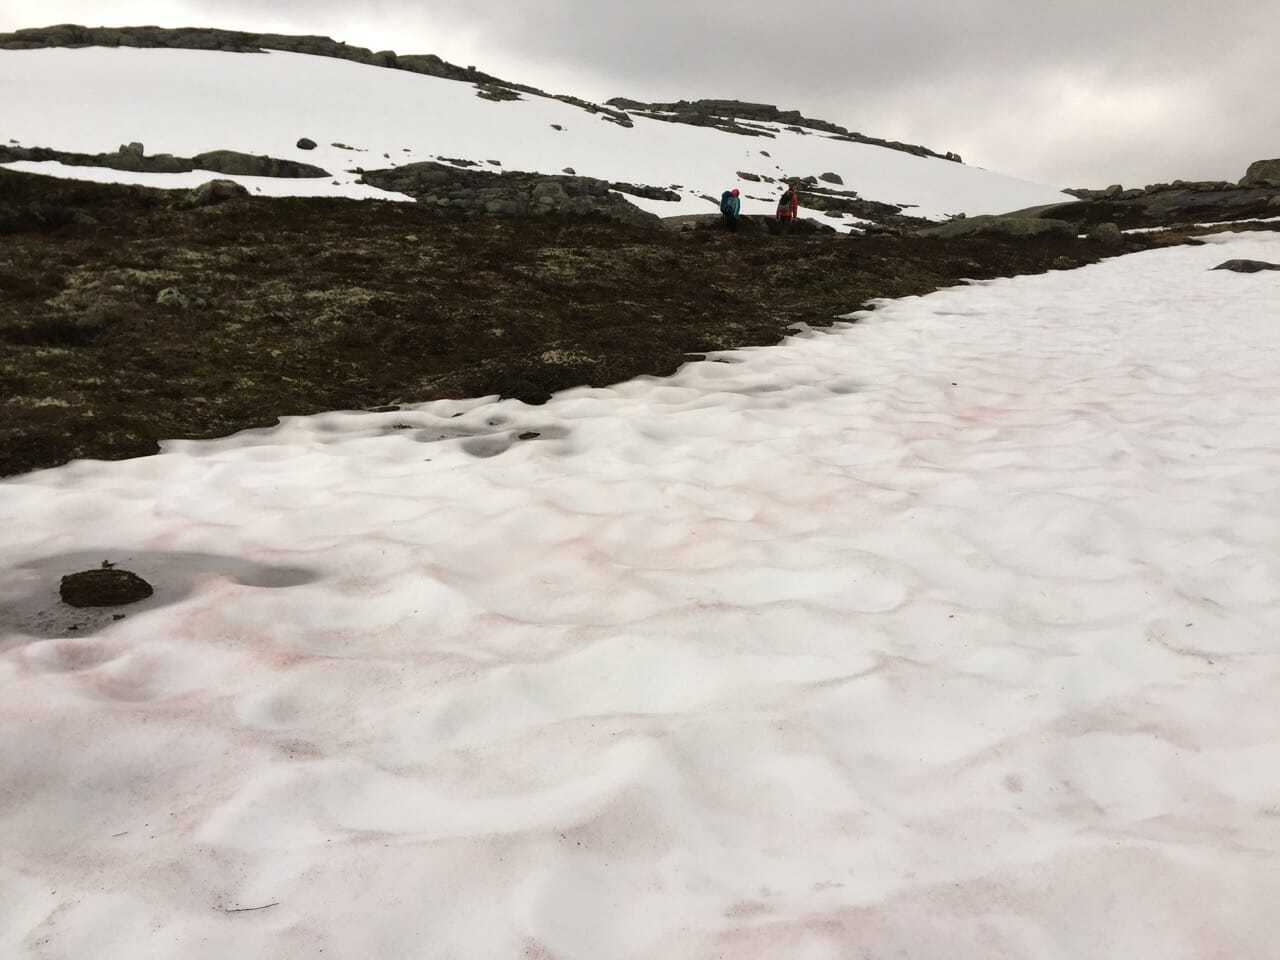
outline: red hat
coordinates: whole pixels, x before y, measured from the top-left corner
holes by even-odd
[[[739,190],[735,188],[731,192],[733,196],[738,196],[739,194]]]

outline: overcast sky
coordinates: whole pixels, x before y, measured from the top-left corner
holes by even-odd
[[[65,22],[112,26],[146,24],[321,34],[361,46],[405,53],[429,53],[512,80],[599,101],[620,95],[642,100],[733,98],[778,104],[870,135],[959,152],[969,164],[1055,186],[1137,185],[1175,179],[1238,179],[1252,160],[1280,156],[1280,21],[1276,0],[809,0],[781,4],[764,0],[97,0],[0,0],[0,31]]]

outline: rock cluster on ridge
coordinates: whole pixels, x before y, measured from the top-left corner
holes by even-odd
[[[71,166],[92,166],[125,171],[159,173],[184,173],[200,169],[224,174],[296,179],[330,177],[331,173],[319,167],[299,162],[226,150],[207,151],[189,159],[168,154],[146,155],[142,143],[131,143],[120,147],[116,152],[105,154],[85,154],[38,147],[27,148],[13,145],[0,145],[0,164],[21,161],[56,161]]]

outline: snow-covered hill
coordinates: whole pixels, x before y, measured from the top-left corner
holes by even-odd
[[[735,185],[744,191],[743,213],[770,214],[779,189],[767,181],[835,173],[863,199],[906,207],[906,213],[936,219],[951,214],[993,213],[1071,199],[1059,191],[954,162],[841,139],[823,131],[759,122],[773,137],[748,137],[718,129],[665,122],[635,112],[630,127],[562,100],[527,93],[522,100],[496,101],[481,97],[473,84],[318,56],[282,52],[246,53],[194,50],[90,47],[0,51],[0,89],[21,93],[0,99],[0,139],[14,145],[93,154],[115,151],[122,143],[143,142],[148,153],[189,157],[212,150],[235,150],[320,165],[334,176],[312,180],[232,176],[263,195],[387,196],[351,171],[448,158],[476,161],[486,169],[560,174],[566,167],[583,176],[668,188],[677,185],[680,201],[627,198],[659,216],[714,212],[707,198]],[[160,174],[24,161],[11,168],[74,178],[173,187],[194,185],[214,175],[206,171]],[[319,144],[313,151],[295,146],[304,136]],[[758,182],[738,178],[739,171],[763,178]]]

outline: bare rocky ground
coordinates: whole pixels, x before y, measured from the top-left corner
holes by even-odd
[[[179,193],[59,180],[0,170],[0,475],[11,475],[86,457],[116,459],[153,453],[163,438],[203,438],[274,423],[278,416],[495,394],[541,403],[554,390],[581,384],[602,385],[644,374],[667,374],[704,351],[777,342],[797,321],[819,326],[873,298],[922,294],[957,281],[1071,268],[1117,253],[1185,241],[1186,233],[1128,236],[1119,247],[1070,237],[984,238],[772,236],[765,232],[673,231],[583,218],[466,218],[416,204],[322,199],[240,199],[209,207],[183,208]]]

